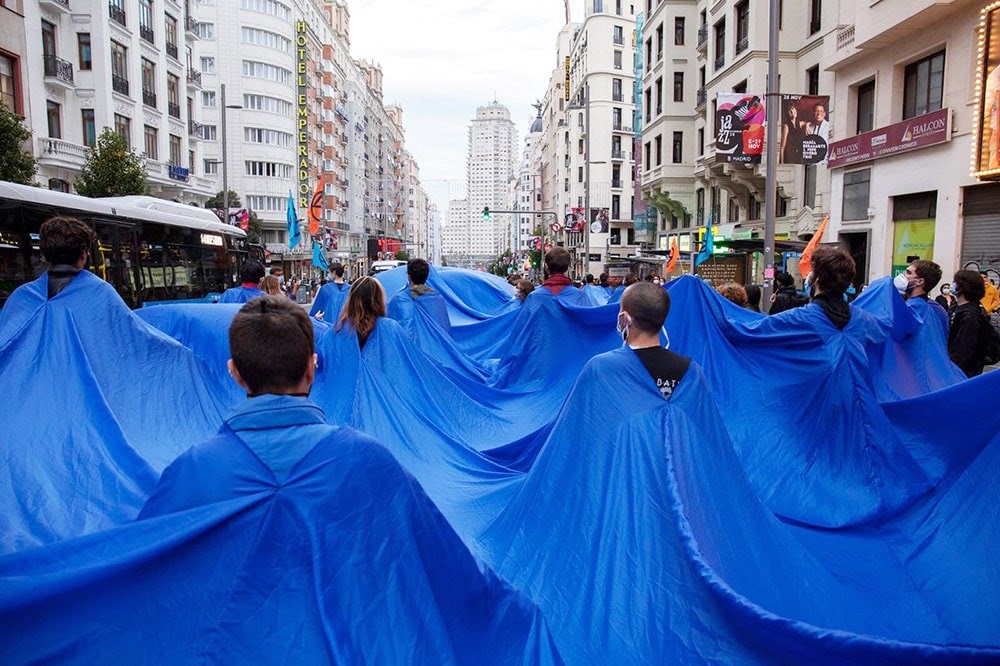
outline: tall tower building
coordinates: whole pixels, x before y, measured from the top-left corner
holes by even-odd
[[[509,204],[507,193],[510,181],[514,176],[518,157],[516,128],[506,107],[495,101],[489,105],[477,108],[476,117],[469,126],[467,169],[469,224],[469,253],[475,262],[489,263],[507,247],[508,237],[500,232],[500,228],[506,228],[510,221],[498,215],[488,220],[482,219],[481,213],[484,207],[495,209],[506,209]]]

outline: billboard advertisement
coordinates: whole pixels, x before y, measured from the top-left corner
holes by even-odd
[[[723,162],[749,164],[760,164],[763,151],[764,141],[765,108],[763,95],[736,93],[718,93],[717,98],[716,119],[716,160]]]
[[[829,149],[829,96],[781,95],[781,127],[779,149],[779,163],[812,165],[826,162]]]
[[[973,175],[977,178],[987,180],[1000,180],[1000,3],[994,2],[982,10],[980,23],[979,48],[979,56],[977,72],[977,111],[975,120],[977,130],[973,140]]]
[[[935,145],[948,141],[950,136],[949,118],[951,112],[947,107],[933,112],[835,142],[830,146],[828,167],[833,168],[844,167],[853,164],[878,159]]]

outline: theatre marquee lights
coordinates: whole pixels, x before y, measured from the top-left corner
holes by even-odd
[[[971,159],[971,174],[979,180],[1000,180],[1000,0],[989,4],[981,10],[979,25],[974,115],[975,129]]]

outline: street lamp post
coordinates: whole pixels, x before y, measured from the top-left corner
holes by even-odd
[[[590,174],[591,156],[590,152],[591,144],[590,100],[589,95],[589,83],[584,83],[585,124],[584,150],[585,156],[585,188],[584,192],[585,204],[584,247],[585,251],[584,270],[584,277],[590,273],[590,223],[590,203],[591,179]]]
[[[228,177],[227,142],[227,132],[226,109],[242,109],[242,105],[227,105],[226,100],[226,85],[222,83],[220,87],[221,115],[221,131],[222,135],[221,144],[221,153],[223,188],[223,199],[224,221],[227,225],[229,222],[229,200]]]

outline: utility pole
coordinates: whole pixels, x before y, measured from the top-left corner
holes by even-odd
[[[227,150],[226,101],[226,85],[221,83],[221,125],[222,139],[221,143],[222,159],[223,193],[223,220],[225,224],[229,224],[229,196],[228,183]]]
[[[768,303],[773,289],[775,232],[777,147],[780,103],[778,78],[779,42],[778,20],[779,0],[769,0],[769,36],[768,69],[766,100],[767,131],[766,133],[765,212],[764,261],[764,280],[762,298],[762,303]]]
[[[590,273],[590,226],[591,222],[590,207],[590,201],[591,179],[590,175],[591,157],[591,133],[590,110],[589,82],[585,82],[583,89],[585,109],[585,145],[584,149],[585,155],[585,211],[584,244],[585,255],[584,264],[584,276]]]

